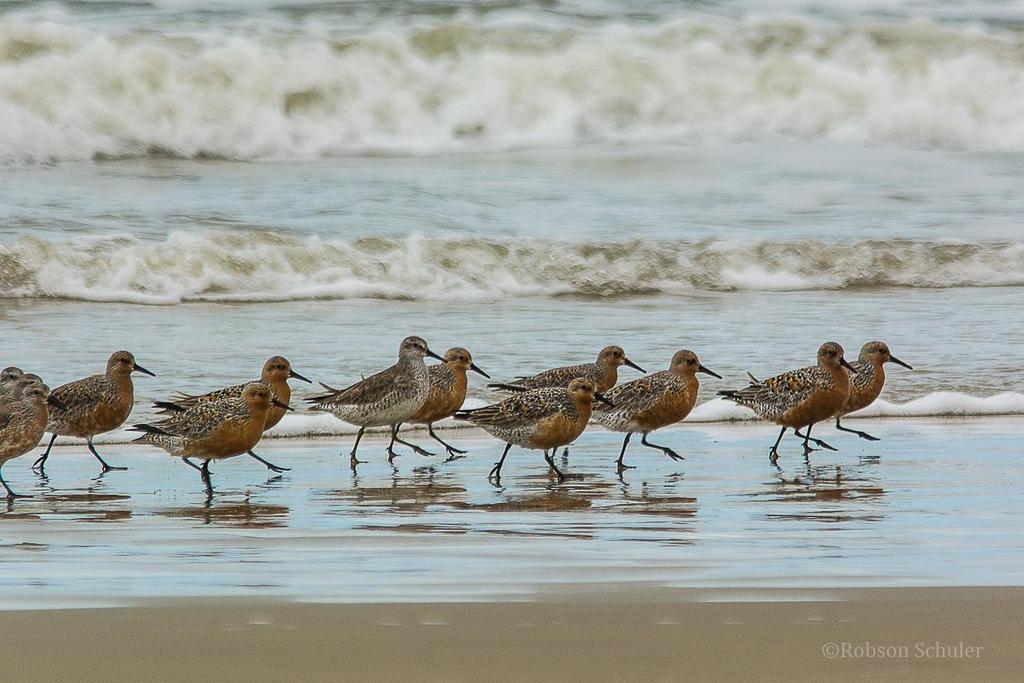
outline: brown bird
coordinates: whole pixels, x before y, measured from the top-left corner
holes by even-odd
[[[286,406],[290,406],[291,389],[287,380],[293,378],[312,384],[310,380],[294,371],[287,359],[281,356],[275,356],[268,359],[263,366],[260,380],[270,386],[276,400]],[[172,396],[170,401],[158,401],[153,403],[160,414],[171,414],[183,411],[201,403],[232,397],[240,397],[248,382],[230,386],[201,395],[194,395],[179,393]],[[280,422],[287,410],[273,405],[268,412],[264,431],[269,430]],[[249,455],[275,472],[282,472],[291,469],[277,466],[262,458],[250,450]]]
[[[99,455],[93,444],[93,439],[96,435],[111,431],[122,425],[128,417],[134,405],[133,383],[131,377],[132,372],[138,371],[151,376],[156,375],[137,364],[133,355],[127,351],[117,351],[109,357],[104,374],[92,376],[62,385],[50,393],[66,407],[51,411],[46,431],[52,435],[45,452],[33,465],[33,469],[42,473],[54,442],[58,435],[72,436],[87,439],[88,449],[101,464],[103,472],[127,469],[123,467],[112,467]]]
[[[815,423],[833,417],[846,400],[850,389],[850,377],[847,371],[858,372],[845,360],[843,347],[835,342],[827,342],[818,349],[817,366],[806,367],[781,374],[763,381],[757,381],[751,375],[752,383],[744,389],[720,391],[719,395],[751,409],[760,417],[782,426],[778,439],[769,451],[770,461],[776,465],[778,458],[778,447],[787,428],[793,428],[797,436],[804,439],[804,457],[814,450],[807,443],[811,441],[824,448],[836,450],[822,440],[810,438],[810,430]],[[807,427],[806,435],[800,433],[800,427]]]
[[[623,464],[623,457],[631,437],[636,432],[642,432],[642,444],[661,451],[674,460],[683,460],[673,449],[648,442],[647,435],[656,429],[679,422],[687,416],[695,405],[700,385],[695,373],[703,372],[721,380],[721,376],[703,366],[693,351],[681,350],[673,355],[668,370],[654,373],[615,387],[603,394],[613,405],[600,405],[596,407],[593,416],[595,421],[613,431],[626,432],[617,462],[618,472],[631,467]]]
[[[567,387],[571,381],[577,378],[584,378],[593,382],[598,393],[610,390],[617,383],[619,366],[626,365],[645,374],[645,370],[627,358],[623,349],[615,345],[608,345],[600,351],[594,363],[560,367],[544,371],[532,376],[519,378],[513,382],[488,384],[489,387],[508,391],[522,391],[546,387]],[[567,446],[562,456],[568,456],[569,450]]]
[[[488,387],[510,391],[521,391],[549,387],[567,387],[574,379],[583,378],[590,380],[599,393],[608,390],[616,384],[618,377],[618,368],[624,364],[642,372],[646,372],[626,357],[622,347],[612,345],[604,348],[600,351],[595,362],[579,365],[560,367],[544,371],[533,376],[519,377],[514,381],[506,383],[490,383]]]
[[[46,427],[49,413],[49,390],[46,385],[31,378],[22,378],[10,382],[10,392],[0,405],[0,469],[4,463],[27,453],[38,444]],[[6,491],[8,499],[23,497],[13,492],[0,473],[0,483]]]
[[[442,363],[428,368],[430,386],[427,399],[418,412],[408,419],[410,423],[427,425],[429,435],[443,446],[449,454],[449,460],[467,452],[454,447],[444,441],[434,433],[432,425],[436,421],[450,417],[461,408],[465,400],[468,384],[467,372],[471,370],[489,379],[490,377],[475,364],[469,351],[459,347],[453,347],[446,352]]]
[[[209,470],[209,461],[229,458],[245,453],[254,447],[262,437],[269,410],[274,406],[286,410],[291,409],[273,397],[273,391],[267,383],[253,382],[246,385],[240,395],[231,395],[218,400],[201,402],[182,412],[177,412],[154,424],[134,424],[131,430],[145,433],[132,442],[154,445],[181,459],[187,464],[199,470],[208,492],[212,492]],[[190,456],[203,459],[203,466],[197,466],[189,461]]]
[[[910,365],[892,356],[886,343],[879,341],[867,342],[862,348],[858,358],[852,365],[856,372],[851,379],[849,394],[841,409],[835,416],[835,426],[837,430],[853,433],[866,440],[875,441],[880,439],[865,432],[846,428],[840,425],[840,419],[848,414],[866,407],[877,399],[883,387],[885,380],[884,363],[892,362],[911,370],[913,369]]]
[[[391,427],[391,440],[386,450],[389,464],[398,455],[394,450],[394,444],[399,443],[411,447],[416,453],[427,456],[433,454],[398,437],[400,426],[421,409],[427,398],[430,386],[428,370],[424,360],[425,355],[443,361],[439,355],[430,350],[425,340],[417,336],[408,336],[400,343],[398,361],[388,368],[343,389],[337,389],[321,383],[328,393],[303,399],[311,405],[309,410],[330,413],[339,419],[360,427],[350,454],[350,463],[353,468],[360,462],[357,458],[357,449],[366,428],[387,425]]]
[[[560,447],[572,442],[585,430],[591,415],[593,400],[608,402],[595,388],[594,384],[590,379],[576,378],[566,388],[552,387],[530,390],[516,394],[500,402],[477,409],[457,411],[454,418],[469,421],[507,444],[502,455],[487,477],[500,481],[501,470],[510,448],[514,445],[529,449],[543,450],[546,461],[561,483],[565,476],[556,466],[551,455]]]

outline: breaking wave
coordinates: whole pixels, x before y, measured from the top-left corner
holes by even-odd
[[[628,24],[619,19],[548,26],[534,22],[437,19],[425,26],[400,25],[350,35],[315,22],[266,28],[239,26],[171,31],[94,26],[70,21],[0,20],[0,164],[154,156],[242,159],[302,159],[363,154],[416,155],[616,143],[695,144],[786,138],[958,149],[1024,150],[1024,65],[1020,31],[957,27],[920,20],[894,24],[776,19],[679,18]]]
[[[682,295],[696,291],[737,291],[836,290],[893,287],[928,288],[1024,286],[1024,242],[944,242],[897,240],[835,244],[814,240],[750,243],[715,241],[649,241],[573,243],[538,238],[498,239],[413,235],[397,238],[371,237],[347,241],[250,231],[246,232],[174,232],[161,241],[146,241],[128,236],[87,237],[54,242],[31,236],[0,246],[0,298],[52,298],[168,305],[194,301],[225,302],[354,299],[489,301],[519,297],[564,296],[610,297],[657,293]]]

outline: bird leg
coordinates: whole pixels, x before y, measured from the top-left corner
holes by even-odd
[[[636,468],[633,466],[628,466],[623,464],[623,458],[632,435],[632,432],[627,432],[622,444],[620,454],[616,462],[618,472],[621,473],[625,469],[629,469]]]
[[[45,467],[45,463],[57,437],[57,434],[52,434],[51,438],[45,451],[32,465],[32,470],[37,471],[41,474],[44,474]]]
[[[457,459],[467,452],[467,451],[456,448],[452,446],[437,436],[433,430],[432,423],[428,423],[428,434],[445,448],[449,456],[444,462],[449,462]]]
[[[13,491],[2,477],[2,474],[0,474],[0,485],[4,485],[3,486],[7,493],[7,498],[10,500],[15,498],[26,497],[30,497],[24,494],[18,494]]]
[[[500,460],[496,463],[488,475],[488,479],[493,479],[497,482],[500,482],[501,469],[512,445],[511,443],[507,443]]]
[[[361,427],[357,434],[356,440],[350,453],[350,463],[354,471],[356,465],[363,462],[357,459],[357,449],[366,427]]]
[[[97,452],[92,442],[92,437],[87,438],[87,447],[92,454],[100,463],[102,467],[102,472],[105,473],[114,470],[122,471],[129,469],[126,467],[120,467],[110,466]]]
[[[270,470],[276,473],[280,473],[286,471],[290,471],[290,468],[283,467],[277,466],[262,458],[250,450],[246,453],[259,462],[263,464]]]
[[[207,494],[212,496],[213,490],[209,469],[210,460],[204,460],[203,464],[199,469],[203,483],[205,484]]]
[[[192,462],[188,457],[182,457],[181,460],[187,465],[197,470],[201,471],[201,467]]]
[[[411,448],[416,453],[423,456],[434,456],[435,454],[424,449],[416,445],[398,438],[398,432],[401,426],[401,423],[393,426],[392,439],[392,446],[396,442]],[[389,463],[394,456],[390,446],[389,445]]]
[[[871,441],[879,441],[880,439],[865,432],[846,428],[841,426],[839,417],[836,418],[835,428],[838,430],[855,434],[859,437]]]
[[[546,449],[544,452],[544,457],[546,461],[551,469],[556,475],[559,483],[563,482],[565,478],[564,474],[559,469],[555,464],[552,456]]]
[[[833,451],[837,451],[838,450],[822,440],[811,437],[810,432],[813,425],[809,425],[807,428],[807,434],[801,434],[798,428],[794,430],[796,436],[804,439],[804,454],[805,456],[817,449],[809,448],[808,440],[822,448]]]
[[[647,440],[647,436],[648,432],[643,432],[641,443],[648,447],[660,450],[669,457],[674,460],[684,460],[685,458],[674,451],[671,448],[651,443]]]
[[[769,450],[769,457],[771,464],[776,465],[779,457],[778,448],[787,429],[787,427],[783,426],[775,443]]]

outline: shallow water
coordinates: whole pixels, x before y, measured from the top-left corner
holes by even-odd
[[[59,449],[50,461],[47,480],[30,474],[28,457],[8,464],[4,473],[15,489],[35,496],[14,501],[1,515],[0,585],[6,606],[122,603],[153,596],[277,596],[316,601],[412,601],[516,598],[562,584],[641,584],[700,587],[1019,585],[1024,543],[1012,530],[1023,508],[1017,486],[1024,472],[1018,452],[1020,419],[1004,419],[863,421],[857,424],[884,439],[875,444],[820,430],[841,452],[813,454],[805,465],[797,441],[786,441],[778,472],[764,456],[775,431],[770,426],[702,426],[660,431],[654,441],[677,447],[688,459],[678,464],[633,443],[625,461],[638,467],[617,478],[613,467],[620,436],[593,429],[579,439],[565,465],[568,481],[557,486],[538,453],[513,450],[498,487],[485,479],[499,445],[471,431],[454,438],[471,456],[448,464],[408,454],[387,467],[380,440],[363,441],[368,462],[353,475],[337,441],[266,441],[259,453],[294,470],[268,479],[260,465],[244,457],[213,465],[215,495],[207,501],[196,471],[148,449],[108,446],[108,461],[132,467],[97,478],[93,459],[82,449]]]

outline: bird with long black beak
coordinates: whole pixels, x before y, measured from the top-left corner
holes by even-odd
[[[627,357],[621,346],[610,345],[603,348],[598,354],[595,362],[577,365],[553,368],[531,376],[520,377],[513,381],[487,384],[490,388],[515,392],[547,387],[567,387],[571,381],[577,378],[584,378],[593,382],[598,393],[609,391],[618,382],[618,368],[624,365],[645,373],[646,371]],[[566,446],[562,457],[568,456],[569,450]]]
[[[357,457],[357,449],[367,427],[391,426],[391,437],[387,450],[389,464],[399,454],[394,451],[395,442],[406,445],[419,455],[430,456],[434,454],[399,438],[398,431],[402,423],[407,421],[421,409],[429,396],[430,378],[424,358],[428,356],[440,360],[445,360],[429,349],[427,341],[417,336],[408,336],[401,342],[397,362],[390,367],[342,389],[337,389],[321,383],[327,393],[303,399],[311,404],[310,410],[329,413],[343,421],[359,426],[354,445],[349,453],[350,463],[353,469],[361,462]]]
[[[591,416],[594,402],[598,401],[608,405],[613,404],[595,389],[594,383],[590,379],[578,378],[571,381],[567,387],[549,387],[520,392],[500,402],[477,409],[457,411],[454,418],[468,421],[506,443],[502,456],[489,473],[488,479],[500,485],[501,469],[512,445],[524,448],[544,451],[545,461],[561,483],[565,475],[555,464],[552,457],[558,448],[572,442],[585,430]]]
[[[491,377],[475,364],[469,351],[460,347],[452,347],[445,353],[443,363],[429,366],[430,387],[428,397],[418,412],[407,421],[414,424],[426,424],[430,436],[444,447],[449,455],[449,461],[459,457],[466,452],[449,444],[436,435],[433,429],[433,422],[450,417],[461,408],[465,400],[468,386],[467,371],[472,371],[488,379]]]
[[[861,349],[858,359],[852,365],[856,372],[851,379],[850,392],[840,411],[835,414],[835,426],[837,430],[853,433],[866,440],[875,441],[880,439],[865,432],[846,428],[841,425],[840,419],[848,414],[869,406],[878,398],[886,380],[884,363],[891,362],[913,371],[910,365],[891,355],[888,345],[881,341],[873,341],[865,344]]]
[[[592,416],[596,422],[613,431],[626,432],[616,465],[619,472],[632,467],[623,464],[623,458],[632,435],[639,431],[642,435],[641,444],[660,451],[675,461],[685,459],[669,447],[651,443],[647,439],[648,434],[655,430],[681,421],[686,418],[693,408],[697,399],[700,383],[696,375],[702,373],[721,379],[719,375],[701,364],[696,354],[688,350],[680,350],[673,355],[667,370],[654,373],[614,387],[603,395],[614,405],[597,405]]]
[[[117,351],[109,357],[104,374],[95,375],[62,385],[50,392],[51,408],[46,431],[51,433],[51,438],[45,451],[33,464],[33,469],[41,473],[45,472],[45,465],[57,435],[72,436],[86,439],[88,449],[101,465],[103,472],[127,468],[110,466],[98,453],[92,442],[96,435],[111,431],[121,426],[128,418],[134,405],[134,389],[131,376],[134,371],[151,376],[156,375],[136,363],[133,354],[127,351]]]
[[[777,465],[778,447],[787,428],[793,428],[796,435],[803,439],[805,459],[813,450],[808,441],[828,450],[837,450],[821,440],[809,436],[814,423],[833,417],[846,400],[850,390],[850,373],[858,372],[845,360],[843,347],[835,342],[827,342],[818,349],[817,365],[793,370],[759,382],[751,376],[752,383],[744,389],[720,391],[719,395],[751,409],[760,417],[782,426],[778,438],[769,451],[770,462]],[[800,434],[800,428],[807,428],[806,434]]]
[[[162,449],[199,471],[208,495],[212,495],[213,490],[208,466],[212,460],[220,460],[246,453],[256,446],[264,432],[268,412],[273,406],[286,411],[292,409],[274,397],[274,393],[269,384],[258,381],[245,385],[241,393],[215,400],[198,403],[184,411],[172,413],[169,417],[151,424],[136,424],[129,430],[143,433],[132,443],[145,443]],[[202,467],[190,462],[191,457],[203,459]]]
[[[294,378],[307,383],[313,382],[293,370],[288,360],[282,356],[273,356],[264,363],[259,381],[269,385],[278,404],[274,404],[268,411],[264,431],[268,430],[279,424],[290,404],[291,388],[287,381]],[[233,385],[204,394],[196,395],[181,393],[175,394],[167,401],[157,401],[153,404],[161,414],[170,414],[183,411],[201,403],[231,397],[240,397],[244,389],[250,382]],[[270,471],[283,472],[291,469],[278,466],[249,451],[248,455],[265,465]]]

